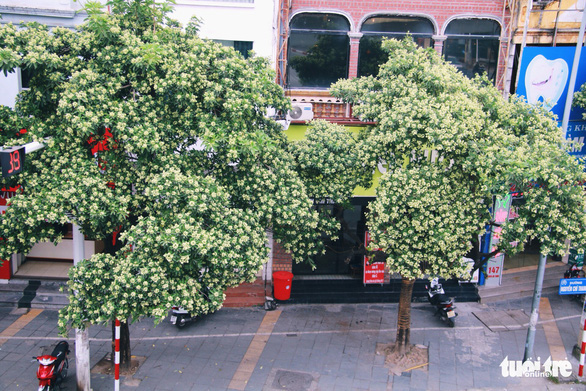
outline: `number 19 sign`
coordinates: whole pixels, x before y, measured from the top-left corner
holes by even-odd
[[[23,170],[24,163],[25,149],[23,145],[19,147],[12,147],[6,148],[0,151],[0,163],[2,167],[2,177],[6,178],[19,173]]]

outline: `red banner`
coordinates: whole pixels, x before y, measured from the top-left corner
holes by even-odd
[[[374,262],[370,263],[368,257],[364,255],[363,281],[364,284],[380,284],[384,283],[384,276],[385,262]],[[364,244],[366,248],[370,240],[370,236],[367,230],[365,233],[365,239]]]

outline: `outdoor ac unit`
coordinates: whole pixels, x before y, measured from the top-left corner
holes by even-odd
[[[287,114],[287,119],[291,121],[307,121],[313,119],[312,103],[293,103],[292,108]]]
[[[288,116],[283,115],[282,111],[278,113],[276,109],[272,107],[268,107],[267,110],[267,117],[273,119],[283,127],[283,130],[287,130],[289,127],[291,121],[290,120]]]

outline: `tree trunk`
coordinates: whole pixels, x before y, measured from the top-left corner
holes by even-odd
[[[410,349],[410,316],[412,295],[415,279],[409,279],[403,278],[402,280],[399,304],[398,320],[397,325],[397,334],[394,349],[395,352],[401,355],[408,353]]]
[[[131,356],[130,339],[128,322],[120,321],[120,369],[130,369],[131,363]],[[111,355],[112,361],[112,365],[114,365],[115,351],[115,322],[112,322],[112,351]]]

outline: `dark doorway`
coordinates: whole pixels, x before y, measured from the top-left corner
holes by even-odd
[[[351,200],[351,207],[345,209],[338,205],[329,206],[330,211],[341,221],[341,228],[336,237],[325,239],[326,253],[315,257],[314,261],[316,265],[316,269],[312,271],[311,266],[305,263],[301,264],[293,264],[293,274],[297,276],[302,275],[355,275],[360,278],[362,275],[357,273],[362,267],[364,252],[364,238],[366,227],[366,214],[368,203],[374,199],[374,197],[356,197]]]

